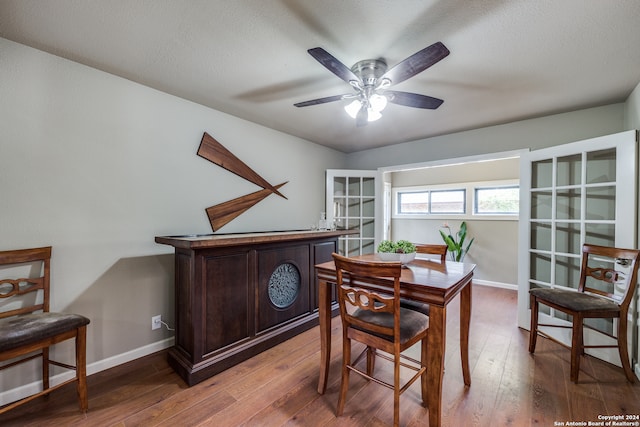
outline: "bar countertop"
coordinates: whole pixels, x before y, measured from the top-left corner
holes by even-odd
[[[167,236],[156,236],[154,242],[169,245],[178,248],[190,249],[241,245],[249,243],[253,243],[287,241],[311,239],[357,234],[360,230],[349,230],[340,229],[336,230],[302,230],[240,233],[226,234],[202,234]]]

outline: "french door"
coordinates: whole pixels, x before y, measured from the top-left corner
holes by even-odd
[[[530,152],[521,156],[519,256],[518,326],[528,330],[530,325],[529,290],[533,288],[553,288],[576,289],[580,272],[581,248],[583,243],[631,248],[636,248],[637,131],[629,131]],[[563,314],[541,305],[540,323],[569,324],[570,319]],[[617,349],[588,349],[590,354],[619,365]],[[584,337],[586,345],[609,344],[609,339],[586,329]],[[570,330],[552,328],[551,335],[570,345]],[[609,333],[616,330],[615,322],[604,320],[591,325]],[[630,349],[630,354],[638,355],[637,350]]]
[[[333,225],[338,229],[359,230],[358,234],[339,237],[338,247],[340,255],[353,256],[375,252],[375,223],[376,189],[376,171],[356,170],[326,170],[326,217],[329,225]]]

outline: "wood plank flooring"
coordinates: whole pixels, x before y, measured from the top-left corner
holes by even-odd
[[[74,386],[67,387],[0,416],[0,426],[305,426],[383,426],[392,424],[393,404],[391,391],[352,374],[344,415],[336,419],[335,410],[338,396],[341,355],[340,318],[334,318],[332,325],[332,360],[327,394],[319,395],[316,391],[319,359],[319,330],[315,328],[190,388],[168,366],[164,351],[88,377],[89,413],[79,413]],[[621,369],[588,356],[583,358],[579,384],[569,382],[569,350],[539,337],[535,356],[528,354],[528,332],[516,328],[516,291],[476,286],[473,290],[473,306],[470,342],[471,388],[464,388],[459,351],[458,300],[449,305],[447,320],[448,331],[443,394],[443,426],[559,426],[571,422],[597,422],[600,415],[640,415],[640,385],[627,382]],[[428,410],[420,405],[419,384],[415,383],[401,398],[401,426],[428,426]],[[393,372],[384,361],[378,361],[376,371],[385,374]]]

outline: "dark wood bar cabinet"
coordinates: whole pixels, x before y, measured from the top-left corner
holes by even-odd
[[[335,231],[288,231],[276,232],[155,237],[155,242],[175,247],[175,344],[168,352],[169,364],[191,386],[288,339],[318,324],[318,294],[313,265],[331,260],[331,254],[338,251],[338,237],[347,234],[354,234],[358,231],[339,230]]]

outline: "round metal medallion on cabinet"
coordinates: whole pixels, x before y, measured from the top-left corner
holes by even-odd
[[[291,263],[284,263],[276,267],[271,276],[268,283],[268,293],[271,303],[277,308],[282,309],[291,305],[296,299],[300,291],[301,281],[301,276],[297,267]]]

